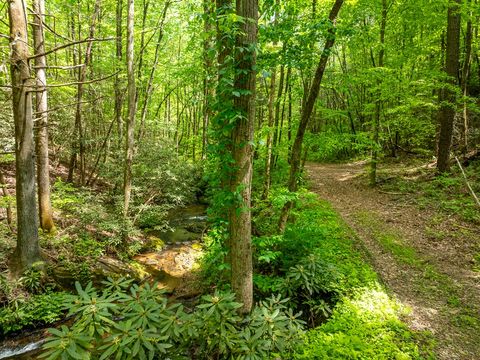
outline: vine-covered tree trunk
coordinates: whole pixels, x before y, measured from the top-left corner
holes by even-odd
[[[49,161],[48,136],[48,107],[46,69],[46,59],[45,55],[39,55],[45,53],[43,24],[45,9],[44,0],[33,0],[33,8],[34,22],[32,26],[33,30],[34,49],[36,57],[35,58],[36,80],[37,87],[36,94],[36,146],[37,168],[37,178],[40,226],[43,230],[50,233],[54,228],[50,195]]]
[[[231,284],[237,298],[243,305],[239,312],[247,313],[251,310],[253,302],[252,254],[251,237],[251,189],[253,153],[252,145],[254,132],[256,71],[255,72],[258,12],[258,0],[236,0],[236,14],[243,19],[236,37],[235,72],[234,89],[240,94],[234,98],[234,108],[241,117],[237,118],[235,126],[232,132],[232,155],[234,162],[234,168],[231,173],[230,190],[240,200],[230,209],[229,222],[231,254]]]
[[[302,146],[304,137],[313,109],[314,105],[319,93],[321,83],[330,53],[335,41],[335,20],[344,1],[342,0],[336,0],[330,12],[329,16],[330,26],[324,48],[317,67],[313,81],[306,97],[305,105],[302,108],[302,112],[300,122],[290,156],[290,168],[288,184],[288,191],[293,192],[297,191],[298,185],[298,179],[300,172],[301,164]],[[279,221],[279,231],[283,233],[287,223],[289,212],[293,205],[293,201],[288,201],[284,206],[281,213]]]
[[[134,131],[136,107],[136,91],[134,65],[134,0],[128,0],[127,3],[127,58],[128,100],[128,113],[125,157],[124,180],[124,218],[128,217],[128,213],[131,195],[132,179],[132,169],[134,145]]]
[[[439,114],[440,131],[438,143],[437,166],[438,172],[442,173],[449,170],[450,160],[449,162],[455,112],[455,102],[456,98],[454,89],[452,88],[458,81],[460,42],[460,27],[461,19],[460,10],[461,0],[454,0],[448,9],[447,39],[446,46],[446,62],[445,71],[447,76],[449,77],[447,86],[442,90]]]
[[[17,245],[13,264],[18,273],[41,259],[38,235],[38,215],[36,205],[35,172],[35,159],[32,110],[32,94],[34,83],[31,78],[29,63],[29,54],[25,6],[23,0],[12,0],[8,2],[11,48],[11,72],[13,111],[15,126],[16,183],[17,225]]]

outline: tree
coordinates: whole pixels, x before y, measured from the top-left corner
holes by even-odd
[[[315,75],[306,97],[306,102],[302,110],[301,118],[290,156],[290,167],[288,184],[288,188],[291,193],[297,191],[298,185],[298,178],[300,171],[303,139],[317,98],[319,93],[321,83],[332,48],[335,42],[336,35],[334,23],[344,1],[342,0],[336,0],[330,12],[329,17],[330,26],[327,33],[327,37],[316,71]],[[279,231],[282,232],[285,230],[289,212],[293,205],[293,201],[288,201],[284,206],[281,213],[279,221]]]
[[[127,72],[128,106],[128,113],[126,137],[125,157],[124,180],[124,217],[127,218],[131,194],[132,180],[132,169],[134,145],[134,131],[136,107],[136,91],[134,67],[134,0],[127,0],[127,7]]]
[[[272,133],[274,124],[274,111],[276,79],[276,67],[274,66],[271,73],[269,94],[268,107],[268,129],[267,140],[266,144],[267,150],[265,165],[265,176],[263,190],[262,198],[267,200],[269,192],[271,181],[272,159],[273,135]]]
[[[140,141],[143,137],[145,129],[145,124],[149,101],[152,95],[154,82],[154,76],[158,66],[160,51],[160,46],[161,46],[164,33],[164,26],[165,20],[167,13],[168,8],[170,4],[170,0],[166,0],[159,25],[158,32],[158,37],[155,49],[154,55],[154,59],[148,80],[145,90],[145,94],[142,105],[141,110],[140,128],[138,137]]]
[[[456,0],[448,7],[448,20],[447,29],[446,56],[445,73],[448,78],[446,86],[441,91],[441,102],[439,112],[440,133],[438,143],[437,170],[441,173],[448,171],[450,164],[450,152],[452,140],[453,127],[456,109],[455,109],[456,94],[454,87],[458,82],[460,43],[460,27],[461,19],[460,10],[461,0]]]
[[[81,67],[78,76],[77,93],[76,110],[75,114],[74,133],[69,168],[68,181],[73,182],[73,177],[75,168],[78,162],[80,173],[80,186],[85,184],[86,167],[85,138],[85,127],[83,117],[83,101],[82,101],[85,90],[85,82],[87,78],[87,70],[92,59],[92,52],[93,42],[95,34],[97,22],[100,14],[100,8],[101,0],[96,0],[89,30],[89,36],[85,52],[84,63]],[[77,158],[77,154],[79,158],[79,162]]]
[[[258,6],[257,0],[236,0],[236,14],[240,17],[241,21],[235,44],[235,72],[234,87],[236,96],[234,98],[234,109],[237,115],[235,126],[232,132],[232,157],[234,161],[234,168],[231,173],[230,190],[237,200],[230,210],[229,215],[229,223],[231,270],[231,284],[237,298],[243,305],[239,312],[247,313],[251,310],[253,302],[253,280],[251,234],[251,189],[253,153],[252,145],[254,132],[256,75],[255,67],[256,61],[256,46],[257,38]]]
[[[381,99],[382,94],[380,89],[376,96],[375,103],[375,111],[373,129],[373,143],[372,156],[370,164],[370,171],[369,178],[371,187],[376,185],[377,173],[377,167],[379,147],[380,146],[379,142],[380,122],[382,106]],[[382,0],[381,20],[380,25],[380,48],[378,58],[378,62],[377,66],[382,69],[384,65],[385,45],[385,34],[387,17],[387,13],[388,9],[386,0]]]
[[[33,7],[34,23],[32,24],[35,55],[36,85],[37,85],[36,96],[36,116],[37,120],[36,143],[37,169],[37,178],[39,210],[40,225],[43,230],[50,233],[54,228],[54,226],[50,196],[49,160],[48,137],[48,103],[46,69],[46,56],[41,54],[45,53],[44,38],[44,32],[43,27],[45,8],[44,0],[34,0]]]
[[[29,54],[25,3],[21,0],[13,0],[8,2],[9,10],[9,15],[11,55],[11,74],[13,109],[15,128],[16,182],[17,228],[17,245],[15,253],[15,264],[16,270],[21,271],[28,268],[41,259],[38,235],[38,215],[36,207],[34,143],[32,109],[32,93],[35,85],[31,78],[29,63]]]
[[[116,0],[116,38],[115,45],[116,67],[117,73],[115,77],[114,90],[115,97],[114,114],[117,125],[118,147],[121,148],[123,141],[123,121],[122,117],[123,97],[121,86],[120,74],[119,73],[122,67],[122,24],[123,2],[122,0]]]

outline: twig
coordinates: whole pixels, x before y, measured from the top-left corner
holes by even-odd
[[[34,114],[36,115],[53,112],[64,108],[67,108],[75,106],[79,103],[77,102],[73,102],[75,103],[71,103],[53,108],[51,108],[45,111],[39,112],[35,112]],[[101,96],[91,100],[86,100],[81,102],[81,104],[92,103],[102,99],[106,97],[105,96]]]
[[[407,193],[391,192],[380,190],[378,190],[378,192],[390,195],[407,195]]]
[[[114,36],[109,38],[97,39],[91,38],[75,41],[65,44],[56,47],[52,49],[39,54],[35,54],[27,58],[30,60],[41,56],[45,56],[52,53],[67,47],[87,42],[93,42],[108,41],[115,40]]]
[[[56,69],[65,70],[69,70],[77,68],[83,67],[86,65],[84,64],[77,64],[79,65],[63,66],[33,66],[34,69]]]
[[[137,213],[134,217],[132,223],[132,224],[136,224],[136,222],[138,218],[141,214],[147,207],[155,198],[158,194],[158,192],[154,191],[147,201],[145,201],[143,205],[142,205]]]
[[[455,156],[455,159],[460,169],[465,180],[467,186],[472,196],[475,200],[476,204],[480,207],[480,201],[475,193],[472,188],[467,178],[463,168],[457,156]]]
[[[120,71],[116,71],[118,72],[109,75],[102,78],[95,79],[81,82],[81,81],[59,84],[53,84],[41,87],[40,87],[35,91],[40,91],[44,89],[45,88],[55,88],[67,86],[74,86],[82,84],[89,84],[103,81],[115,76],[116,75],[120,73]]]

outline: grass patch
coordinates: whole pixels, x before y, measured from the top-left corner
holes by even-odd
[[[365,211],[360,211],[355,214],[356,220],[366,229],[372,234],[376,241],[380,243],[385,249],[392,253],[399,262],[419,268],[424,266],[424,261],[420,259],[413,247],[407,246],[399,235],[388,229],[386,229],[381,220],[376,215],[371,212]]]

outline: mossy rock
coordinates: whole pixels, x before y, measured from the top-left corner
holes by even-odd
[[[150,250],[155,251],[159,251],[163,249],[165,245],[165,242],[160,238],[156,236],[152,235],[148,235],[147,239],[146,240],[142,249],[143,251]]]

